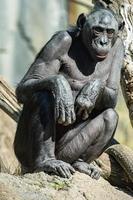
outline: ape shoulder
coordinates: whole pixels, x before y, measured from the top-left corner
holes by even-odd
[[[66,31],[60,31],[58,32],[52,36],[52,37],[46,44],[42,49],[39,54],[38,54],[36,58],[41,58],[46,62],[53,60],[58,59],[62,56],[66,54],[68,52],[72,42],[72,38],[68,32]]]

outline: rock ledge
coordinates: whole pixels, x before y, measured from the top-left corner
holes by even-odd
[[[131,193],[112,186],[107,181],[102,178],[101,177],[98,181],[92,179],[88,176],[87,175],[76,172],[72,178],[68,180],[69,179],[65,179],[55,176],[50,176],[42,172],[38,173],[32,174],[27,174],[23,176],[17,176],[1,173],[0,174],[0,200],[34,200],[38,199],[39,200],[72,200],[70,199],[77,200],[101,200],[99,199],[106,200],[132,200],[133,198],[133,194],[131,194]]]

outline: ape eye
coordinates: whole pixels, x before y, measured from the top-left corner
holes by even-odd
[[[101,27],[94,27],[93,31],[94,29],[94,33],[99,34],[102,32],[103,32],[103,28]]]
[[[113,36],[114,33],[114,29],[107,29],[107,34],[111,36]]]

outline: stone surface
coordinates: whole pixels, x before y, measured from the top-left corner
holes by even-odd
[[[55,176],[50,176],[42,172],[41,173],[31,174],[27,174],[23,176],[20,176],[20,177],[2,173],[0,175],[0,200],[27,200],[25,199],[32,200],[37,200],[35,199],[44,200],[71,200],[69,199],[78,200],[101,200],[99,199],[106,200],[132,200],[133,198],[133,194],[130,193],[126,191],[125,192],[118,188],[111,186],[108,182],[101,178],[97,181],[92,179],[88,176],[87,175],[76,172],[74,176],[70,179],[65,179]]]

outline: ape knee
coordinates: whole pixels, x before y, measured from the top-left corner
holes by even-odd
[[[110,121],[112,121],[114,118],[114,120],[118,120],[118,115],[114,109],[110,108],[104,111],[104,118]]]
[[[116,127],[118,122],[118,115],[114,109],[110,108],[111,109],[106,109],[108,110],[104,111],[104,116],[105,126],[106,126],[108,130],[113,131],[111,130],[115,130]]]

